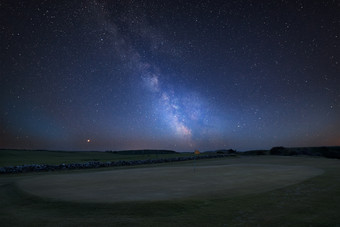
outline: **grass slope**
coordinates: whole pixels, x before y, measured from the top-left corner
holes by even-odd
[[[221,160],[203,160],[197,161],[196,166],[220,165],[240,163],[245,164],[259,164],[305,166],[322,169],[324,173],[300,183],[267,192],[239,196],[219,198],[199,197],[166,201],[106,203],[67,202],[54,199],[49,199],[28,194],[16,186],[16,182],[31,177],[51,174],[49,173],[35,173],[20,175],[8,175],[0,176],[0,218],[1,226],[117,226],[246,226],[340,226],[340,220],[340,165],[339,160],[320,158],[296,157],[261,157],[228,158]],[[162,164],[162,166],[194,166],[193,162],[183,162],[181,163]]]
[[[273,165],[263,164],[229,164],[227,165],[197,166],[194,168],[191,166],[179,166],[125,169],[95,172],[43,175],[35,177],[28,177],[17,182],[18,186],[22,189],[34,195],[66,201],[91,202],[104,202],[145,201],[151,201],[177,199],[196,197],[221,197],[219,198],[269,191],[278,188],[297,183],[309,178],[319,175],[324,172],[320,169],[302,166]]]
[[[107,161],[128,160],[157,159],[155,158],[167,158],[183,156],[188,156],[188,154],[179,153],[157,154],[142,154],[138,155],[134,154],[127,154],[123,152],[119,153],[103,152],[96,152],[82,151],[78,152],[74,151],[50,151],[28,150],[0,150],[0,167],[7,166],[11,166],[29,164],[45,164],[56,165],[64,163],[66,164],[71,163],[83,163],[91,161],[98,161],[103,162]]]

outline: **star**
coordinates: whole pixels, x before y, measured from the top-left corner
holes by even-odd
[[[337,1],[306,1],[302,10],[299,4],[289,4],[285,1],[250,3],[246,1],[155,1],[150,4],[145,0],[132,5],[127,1],[65,1],[57,4],[52,1],[30,4],[25,1],[9,1],[1,9],[1,34],[5,34],[0,44],[1,73],[0,82],[0,148],[87,150],[160,149],[172,149],[178,151],[191,151],[193,146],[202,151],[229,148],[240,150],[253,149],[269,149],[273,146],[317,146],[340,145],[340,102],[339,51],[340,17]]]

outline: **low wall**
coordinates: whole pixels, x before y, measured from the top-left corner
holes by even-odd
[[[235,155],[223,154],[220,155],[202,155],[198,156],[178,157],[171,158],[153,159],[142,160],[122,161],[102,162],[94,161],[83,163],[74,163],[68,164],[52,165],[42,164],[20,165],[16,166],[0,167],[0,174],[17,173],[52,171],[71,169],[85,169],[96,168],[109,167],[128,166],[132,166],[150,164],[185,161],[199,159],[223,158],[233,156]]]

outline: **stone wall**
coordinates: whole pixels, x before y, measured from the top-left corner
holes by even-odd
[[[22,165],[16,166],[0,167],[0,174],[17,173],[52,171],[71,169],[84,169],[97,168],[108,167],[129,166],[144,165],[149,164],[153,164],[171,162],[187,161],[189,160],[202,159],[221,158],[233,156],[234,155],[223,154],[225,155],[202,155],[198,156],[178,157],[171,158],[153,159],[142,160],[122,161],[103,162],[93,161],[88,162],[84,163],[76,163],[66,164],[54,165],[40,164]]]

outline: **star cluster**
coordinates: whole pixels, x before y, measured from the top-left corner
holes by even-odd
[[[178,151],[209,150],[232,148],[240,150],[253,149],[267,149],[273,146],[323,146],[340,145],[340,48],[340,5],[338,1],[292,1],[288,0],[259,2],[246,0],[234,1],[99,1],[13,1],[5,0],[0,3],[1,64],[0,79],[0,148],[84,150],[169,149]]]

